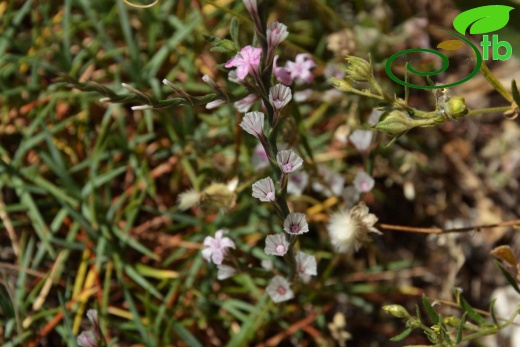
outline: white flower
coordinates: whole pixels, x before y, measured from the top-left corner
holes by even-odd
[[[287,192],[290,194],[297,195],[301,195],[305,189],[308,183],[309,177],[309,175],[304,171],[299,171],[295,172],[290,175],[289,176],[287,188]]]
[[[282,84],[278,84],[270,88],[269,93],[269,100],[276,112],[280,111],[281,109],[289,103],[292,98],[292,94],[290,88]]]
[[[381,234],[374,226],[378,219],[374,214],[370,214],[368,208],[364,202],[360,202],[350,210],[340,211],[334,213],[330,218],[327,228],[331,242],[337,252],[342,253],[351,253],[358,250],[364,243],[368,241],[368,233],[372,232]]]
[[[373,135],[373,132],[369,130],[355,130],[349,137],[350,142],[354,145],[359,152],[363,152],[367,151],[371,144],[372,139]]]
[[[267,202],[271,202],[275,201],[275,192],[274,183],[272,179],[269,177],[260,180],[254,183],[252,187],[253,192],[252,196],[262,201]]]
[[[291,213],[284,219],[284,231],[292,235],[299,235],[308,232],[309,230],[308,224],[306,220],[306,215],[302,213]]]
[[[227,237],[222,236],[228,231],[221,229],[216,232],[215,238],[208,236],[204,239],[204,246],[207,246],[202,252],[203,258],[208,261],[212,261],[214,264],[218,265],[222,264],[224,257],[227,253],[227,248],[235,248],[235,244],[231,239]]]
[[[246,113],[240,125],[245,131],[259,139],[264,136],[263,132],[264,122],[264,113],[260,112],[250,112]]]
[[[234,105],[238,112],[243,113],[248,112],[252,105],[260,98],[256,95],[254,94],[250,94],[240,100],[235,102]]]
[[[288,34],[287,28],[284,24],[277,22],[271,22],[267,27],[267,33],[268,51],[274,53],[274,49],[283,41],[287,38]]]
[[[285,236],[281,234],[277,234],[273,235],[268,235],[266,238],[266,245],[264,250],[266,254],[270,255],[281,256],[285,255],[289,247],[289,243],[285,240]]]
[[[294,298],[294,294],[290,288],[289,283],[286,279],[280,276],[275,276],[270,282],[266,289],[267,292],[273,301],[277,303],[289,300]]]
[[[217,265],[218,272],[217,273],[217,279],[220,280],[224,280],[233,276],[237,273],[237,270],[234,268],[233,267],[221,264],[222,265]]]
[[[206,104],[206,109],[212,109],[220,106],[226,103],[226,101],[221,99],[217,99],[215,100],[210,102]]]
[[[308,282],[310,280],[310,276],[317,276],[317,263],[315,257],[311,255],[298,251],[295,257],[297,270],[300,276],[304,282]]]
[[[285,173],[289,173],[294,171],[302,165],[303,161],[293,150],[283,150],[278,152],[277,157],[276,155],[277,162],[281,170]]]
[[[360,192],[368,192],[372,190],[375,184],[375,182],[373,178],[365,172],[361,171],[356,174],[356,175],[353,181],[353,184],[356,189]]]

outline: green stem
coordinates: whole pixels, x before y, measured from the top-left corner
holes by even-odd
[[[502,106],[500,107],[486,108],[474,110],[470,110],[465,116],[465,117],[482,114],[485,113],[491,113],[504,112],[512,109],[512,107],[510,106]]]

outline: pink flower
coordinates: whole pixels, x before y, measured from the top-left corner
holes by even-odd
[[[296,82],[301,84],[302,82],[311,83],[314,77],[311,72],[310,69],[317,66],[316,65],[312,58],[309,54],[298,54],[296,57],[295,62],[287,61],[285,69],[289,73],[292,80],[296,80]]]
[[[356,189],[360,192],[368,192],[372,190],[375,184],[375,182],[373,178],[365,172],[361,171],[356,174],[356,175],[353,181],[353,184]]]
[[[204,245],[206,248],[202,251],[202,255],[205,260],[210,261],[217,265],[221,265],[225,255],[227,254],[226,248],[235,248],[235,244],[231,239],[227,237],[222,236],[228,231],[221,229],[216,232],[215,238],[208,236],[204,239]]]
[[[292,79],[290,73],[283,67],[278,67],[277,65],[277,61],[279,57],[280,56],[276,56],[274,57],[273,66],[273,72],[276,78],[283,84],[287,86],[288,86],[292,83]]]
[[[261,48],[255,48],[249,45],[242,48],[240,52],[233,58],[228,61],[225,65],[226,68],[237,67],[237,75],[240,80],[244,80],[247,75],[257,71],[259,67],[261,54],[262,52]]]

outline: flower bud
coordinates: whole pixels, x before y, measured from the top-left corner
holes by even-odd
[[[448,108],[447,106],[445,109],[447,115],[451,118],[455,118],[455,119],[464,117],[468,112],[468,110],[465,103],[465,99],[462,97],[457,96],[449,99],[447,103]]]
[[[343,79],[338,78],[334,77],[330,77],[329,80],[333,85],[335,88],[341,91],[346,92],[353,90],[353,88],[348,82]]]
[[[399,110],[392,110],[392,111],[384,113],[381,117],[379,121],[375,126],[376,129],[380,130],[389,135],[396,136],[402,135],[409,130],[415,127],[413,121],[407,113],[403,111]]]
[[[348,56],[346,59],[348,64],[346,68],[342,68],[347,74],[348,77],[357,82],[365,82],[369,80],[372,76],[372,70],[371,66],[369,62],[361,58],[353,56]]]
[[[454,327],[458,327],[460,324],[460,319],[454,316],[450,316],[443,319],[443,322],[449,326]]]
[[[392,304],[394,305],[389,305],[383,306],[383,310],[397,318],[410,318],[411,316],[403,306]]]

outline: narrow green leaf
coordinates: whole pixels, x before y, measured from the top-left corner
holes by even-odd
[[[395,341],[400,341],[409,336],[413,329],[412,328],[408,328],[399,334],[389,339],[392,341],[397,342]]]
[[[422,297],[422,302],[427,314],[434,324],[439,324],[440,318],[439,316],[433,308],[425,294],[423,294]]]
[[[520,294],[520,289],[517,282],[516,281],[510,273],[503,267],[501,263],[496,260],[495,259],[495,263],[499,268],[500,270],[506,278],[506,279],[513,288]]]
[[[488,324],[488,321],[474,310],[465,299],[461,296],[460,297],[460,303],[461,307],[465,310],[470,318],[476,322],[480,324]]]
[[[173,328],[179,337],[189,346],[199,347],[203,347],[202,343],[188,330],[178,323],[173,323]]]
[[[459,327],[457,329],[457,338],[455,339],[455,343],[458,344],[462,341],[462,332],[464,329],[464,322],[466,321],[466,317],[468,314],[469,313],[465,312],[464,313],[460,319]]]

